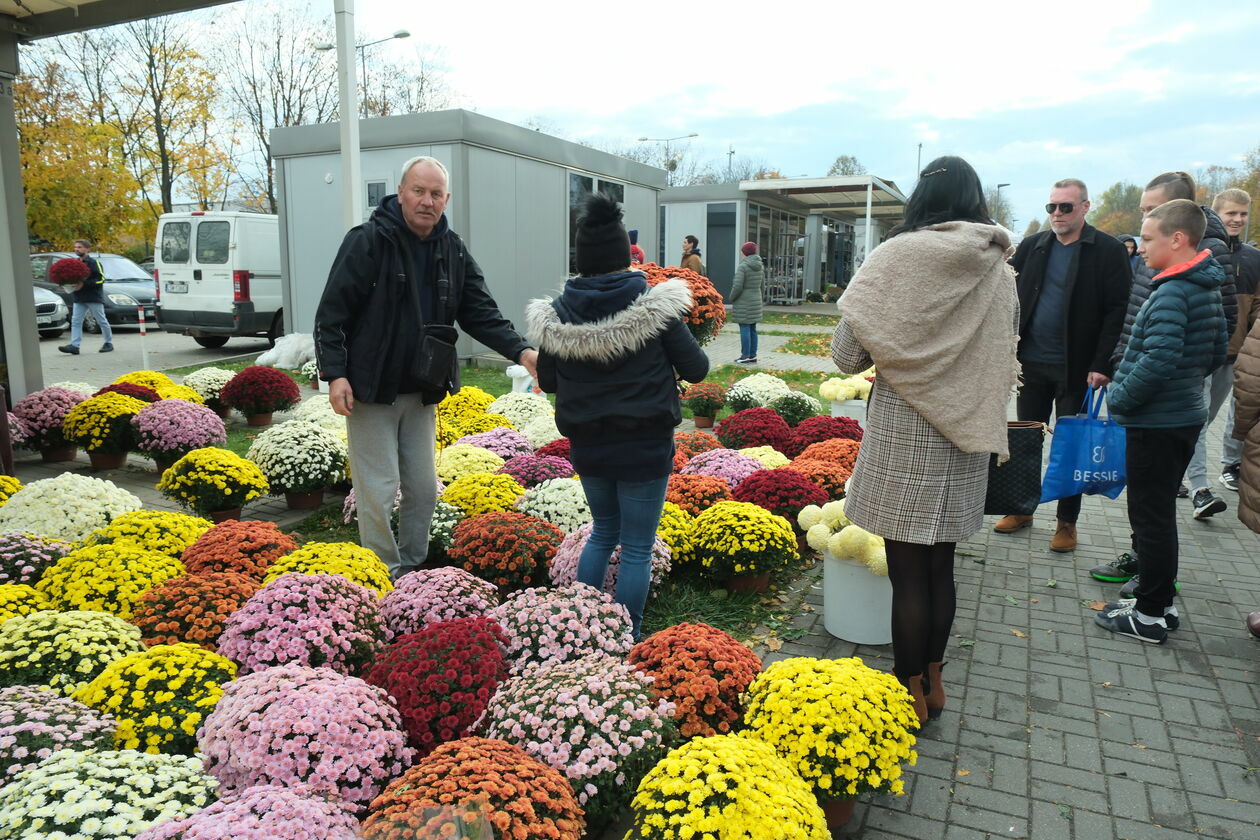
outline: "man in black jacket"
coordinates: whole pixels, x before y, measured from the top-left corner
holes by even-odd
[[[94,243],[84,239],[76,239],[74,243],[74,253],[88,267],[89,273],[87,278],[73,291],[72,298],[71,338],[69,344],[57,347],[60,352],[75,355],[79,354],[82,335],[82,329],[86,314],[90,312],[101,330],[103,343],[98,352],[113,352],[112,330],[105,313],[105,298],[103,288],[104,278],[99,260],[89,254]]]
[[[454,336],[453,324],[535,375],[536,353],[503,315],[487,289],[482,272],[458,235],[451,231],[443,211],[450,197],[446,167],[432,157],[417,157],[405,163],[397,195],[387,196],[366,223],[349,230],[335,259],[315,318],[315,343],[321,378],[330,383],[329,398],[335,412],[347,417],[350,456],[362,543],[380,556],[395,579],[425,563],[436,492],[434,463],[436,403],[459,389],[459,373],[454,357],[426,375],[424,357],[440,358],[442,348],[432,338]],[[390,528],[391,509],[400,490],[398,541]]]
[[[1078,179],[1063,179],[1054,185],[1046,208],[1053,228],[1023,239],[1010,262],[1018,274],[1017,287],[1020,305],[1020,332],[1019,357],[1023,370],[1023,383],[1018,394],[1017,411],[1019,420],[1049,422],[1052,409],[1056,418],[1078,414],[1088,387],[1106,386],[1114,369],[1109,355],[1119,335],[1128,297],[1131,274],[1125,246],[1113,237],[1090,226],[1084,219],[1090,207],[1086,185]],[[1081,495],[1060,499],[1057,510],[1057,527],[1049,548],[1057,552],[1073,551],[1077,543],[1076,525],[1081,505]],[[1032,524],[1033,516],[1007,515],[994,526],[997,533],[1012,533]]]

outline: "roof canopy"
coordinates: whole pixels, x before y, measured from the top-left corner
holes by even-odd
[[[0,30],[14,33],[24,40],[32,40],[198,9],[222,4],[232,0],[0,0]]]
[[[860,218],[867,215],[868,189],[871,193],[870,216],[879,219],[900,219],[904,214],[906,198],[894,183],[869,175],[856,176],[751,180],[740,181],[739,188],[751,198],[763,197],[768,195],[788,197],[807,206],[810,213]]]

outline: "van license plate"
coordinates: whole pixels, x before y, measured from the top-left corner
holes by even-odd
[[[164,290],[169,293],[187,293],[188,287],[188,283],[181,281],[167,281],[164,285]]]

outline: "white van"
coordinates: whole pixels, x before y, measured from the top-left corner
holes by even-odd
[[[158,297],[157,321],[163,330],[191,335],[202,347],[220,348],[233,336],[266,336],[272,342],[283,333],[279,232],[277,215],[237,212],[195,211],[163,214],[159,219],[156,239],[154,276]]]

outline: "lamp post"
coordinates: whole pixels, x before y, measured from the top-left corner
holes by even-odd
[[[367,48],[396,39],[404,39],[410,37],[410,31],[399,29],[391,35],[377,40],[355,45],[360,65],[360,79],[364,93],[364,99],[367,99],[367,83],[365,53]],[[335,49],[335,45],[330,43],[315,44],[315,49],[319,51],[327,51]]]
[[[1000,209],[1001,205],[1001,197],[1000,190],[1005,187],[1010,186],[1010,183],[1000,183],[996,185],[994,193],[995,199],[995,203],[999,207],[995,209]]]
[[[663,167],[669,174],[670,185],[673,186],[673,175],[677,168],[678,161],[677,157],[672,151],[670,145],[673,141],[688,139],[699,137],[697,132],[668,138],[650,138],[645,136],[638,138],[638,142],[650,142],[663,143],[662,153]]]
[[[340,150],[343,194],[342,199],[343,222],[347,230],[363,222],[365,199],[361,186],[359,126],[359,102],[351,49],[355,47],[354,0],[334,0],[334,12],[336,27],[336,45],[325,43],[315,45],[315,49],[321,51],[336,49],[340,100]],[[409,37],[410,32],[400,30],[388,39]],[[362,59],[362,49],[371,43],[356,46]]]

